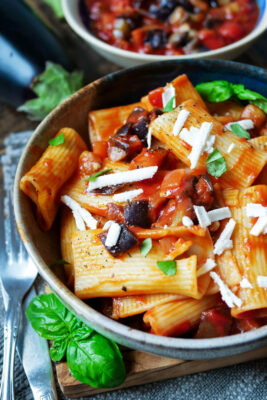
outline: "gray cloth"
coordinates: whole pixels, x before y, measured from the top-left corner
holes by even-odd
[[[267,359],[250,362],[230,367],[177,378],[157,383],[149,384],[142,386],[138,386],[123,390],[98,395],[90,398],[97,400],[144,400],[162,400],[164,399],[173,400],[267,400]],[[15,386],[16,400],[31,400],[32,396],[23,368],[16,356],[15,371]],[[29,133],[17,133],[9,136],[5,141],[5,146],[11,146],[11,155],[17,157],[21,153],[23,145],[26,143]],[[2,298],[0,298],[0,372],[2,372],[3,334],[3,309]],[[12,168],[8,168],[3,172],[8,174],[11,179],[16,167],[13,163]],[[59,399],[64,399],[64,397],[58,389]],[[2,158],[2,163],[6,160]]]

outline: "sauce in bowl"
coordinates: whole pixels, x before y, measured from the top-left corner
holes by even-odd
[[[214,50],[228,45],[241,39],[250,33],[256,25],[259,15],[259,10],[256,0],[125,0],[81,0],[83,19],[87,21],[87,26],[96,37],[113,46],[126,50],[145,54],[168,55],[178,55],[189,54],[209,50]]]

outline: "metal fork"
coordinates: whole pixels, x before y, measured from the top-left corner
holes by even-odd
[[[26,251],[17,231],[13,208],[12,195],[9,191],[8,196],[4,197],[4,191],[1,189],[0,212],[0,216],[5,219],[4,224],[0,224],[0,234],[2,247],[1,252],[1,257],[0,280],[3,296],[7,305],[4,322],[4,345],[3,368],[1,384],[1,389],[0,400],[14,400],[14,360],[17,336],[20,319],[22,300],[32,285],[37,275],[37,271],[33,263],[25,262],[28,257]]]

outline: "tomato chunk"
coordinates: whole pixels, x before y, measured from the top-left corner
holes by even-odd
[[[100,157],[102,159],[106,158],[107,157],[107,153],[108,145],[107,141],[96,141],[92,143],[92,145],[93,153]]]
[[[198,330],[195,336],[197,338],[203,338],[220,337],[224,336],[229,335],[232,327],[233,320],[228,309],[220,307],[222,308],[214,308],[206,311],[202,313],[201,320]]]
[[[79,172],[81,177],[84,177],[89,176],[93,174],[100,169],[102,165],[102,161],[100,157],[92,152],[88,151],[85,151],[80,155],[79,160]]]
[[[132,161],[130,165],[130,169],[142,168],[152,166],[158,166],[159,168],[163,165],[162,164],[168,153],[168,150],[159,148],[154,150],[143,149],[141,153],[136,156]]]
[[[152,105],[155,107],[163,108],[162,95],[164,88],[162,87],[155,89],[149,92],[148,97],[151,104]]]

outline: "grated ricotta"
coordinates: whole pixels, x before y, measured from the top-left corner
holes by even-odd
[[[244,277],[240,282],[240,287],[245,289],[247,288],[252,289],[253,287],[250,282],[249,282],[247,278]]]
[[[214,281],[219,287],[219,288],[222,298],[228,306],[229,308],[233,308],[236,304],[237,307],[241,307],[242,303],[243,303],[241,299],[234,294],[222,280],[218,274],[216,272],[212,271],[211,273],[210,271],[210,275]]]
[[[211,222],[207,212],[203,206],[195,206],[194,204],[194,210],[196,214],[198,220],[201,227],[205,228],[211,224]]]
[[[265,234],[267,233],[267,216],[261,216],[263,217],[259,217],[257,221],[254,225],[252,229],[250,230],[250,234],[254,236],[260,236],[258,235],[262,233]]]
[[[119,224],[113,221],[109,228],[106,239],[105,244],[106,247],[112,247],[116,245],[120,236],[121,228]]]
[[[198,163],[200,157],[204,151],[206,144],[208,138],[213,127],[213,124],[208,122],[203,122],[201,126],[197,135],[195,135],[195,140],[192,146],[192,148],[191,152],[188,157],[191,163],[190,169],[191,168],[192,169],[196,167]]]
[[[159,166],[152,166],[150,167],[141,168],[128,171],[119,172],[111,174],[99,176],[95,181],[91,181],[88,186],[87,191],[88,192],[95,189],[100,188],[107,186],[111,186],[126,183],[134,182],[152,178],[157,171]]]
[[[186,121],[190,114],[190,113],[188,110],[184,109],[180,111],[173,127],[173,128],[172,132],[174,136],[177,136],[179,134],[183,127]]]
[[[225,125],[225,127],[229,130],[231,130],[231,126],[235,124],[237,124],[243,128],[243,129],[248,130],[252,129],[254,128],[254,124],[252,120],[250,119],[245,119],[243,120],[231,122]]]
[[[187,227],[192,227],[190,226],[194,225],[192,220],[188,217],[187,216],[183,216],[182,221],[183,225]]]
[[[135,189],[137,190],[133,190],[120,193],[116,194],[113,196],[113,200],[117,202],[125,202],[132,199],[136,197],[142,193],[143,193],[143,189]]]
[[[218,221],[224,219],[229,218],[231,217],[231,213],[229,207],[224,207],[216,209],[210,211],[207,213],[210,220],[212,222]]]
[[[152,130],[150,127],[148,130],[147,136],[146,140],[147,138],[147,148],[151,148],[152,138]]]
[[[170,84],[165,87],[163,93],[162,92],[162,97],[163,109],[167,104],[175,95],[176,94],[175,89],[172,84]],[[177,107],[176,106],[176,99],[174,98],[173,104],[173,108]]]
[[[245,206],[246,215],[249,217],[260,217],[267,216],[267,207],[265,207],[258,203],[248,203],[246,207]]]
[[[212,259],[208,258],[206,261],[206,263],[201,266],[197,271],[197,277],[198,277],[212,270],[216,265],[215,261]]]
[[[257,276],[257,282],[258,286],[262,288],[266,288],[267,290],[267,276]]]
[[[63,195],[61,198],[61,201],[72,210],[73,215],[75,219],[76,225],[78,230],[84,230],[86,229],[84,223],[90,228],[92,229],[96,229],[97,225],[97,220],[93,217],[89,211],[84,208],[81,207],[80,204],[67,195]]]
[[[231,239],[230,239],[235,227],[236,223],[233,218],[231,218],[226,225],[220,236],[215,244],[214,249],[214,254],[221,255],[225,250],[230,249],[233,247],[233,243]]]

